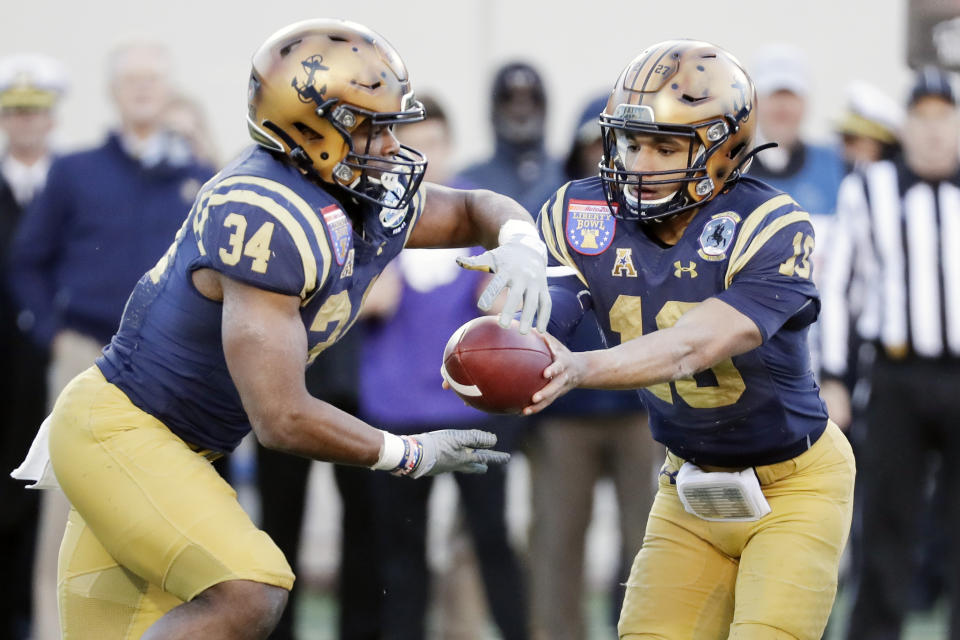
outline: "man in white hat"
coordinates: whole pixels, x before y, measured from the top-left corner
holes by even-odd
[[[808,61],[805,53],[800,48],[778,42],[761,48],[751,69],[758,95],[757,115],[758,135],[761,142],[775,142],[779,147],[765,151],[755,158],[750,171],[752,175],[789,194],[807,211],[814,216],[814,222],[820,236],[820,221],[816,217],[833,215],[837,191],[843,175],[843,166],[840,154],[830,148],[808,143],[803,139],[802,130],[812,83]]]
[[[8,284],[19,306],[18,325],[51,354],[46,375],[49,408],[67,382],[96,359],[116,328],[129,291],[140,275],[162,255],[182,220],[182,212],[214,170],[192,158],[186,145],[164,129],[165,111],[173,91],[171,55],[162,43],[129,39],[113,49],[107,61],[109,86],[119,122],[100,145],[57,157],[51,165],[45,188],[38,194],[11,242]],[[60,491],[46,491],[41,501],[35,563],[32,640],[56,640],[61,637],[56,601],[58,553],[70,506]]]
[[[0,59],[0,128],[7,137],[7,146],[0,162],[0,178],[20,208],[24,208],[43,185],[51,159],[49,138],[55,124],[53,109],[66,87],[65,75],[59,62],[43,55],[21,54]]]
[[[18,326],[15,307],[7,285],[6,263],[11,238],[29,203],[44,184],[51,161],[50,135],[55,125],[54,108],[66,89],[65,75],[60,63],[46,56],[22,54],[0,58],[0,128],[6,141],[0,157],[0,359],[4,364],[0,377],[0,466],[8,471],[19,463],[45,413],[45,392],[46,350],[35,345]],[[32,602],[31,577],[37,528],[38,494],[27,492],[5,473],[0,473],[0,502],[4,507],[0,514],[0,562],[10,583],[21,585],[0,601],[0,637],[23,638],[29,635]]]
[[[893,99],[874,85],[861,81],[855,81],[846,88],[846,108],[834,128],[841,138],[845,161],[850,169],[863,166],[879,160],[891,160],[899,151],[899,142],[900,130],[904,116],[904,109]]]

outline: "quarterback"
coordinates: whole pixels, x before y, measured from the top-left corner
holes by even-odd
[[[529,331],[534,320],[543,331],[551,310],[545,273],[546,251],[530,216],[514,200],[485,191],[458,191],[420,182],[427,162],[420,152],[398,144],[393,127],[424,117],[398,53],[380,35],[352,22],[313,19],[292,25],[271,36],[254,55],[248,95],[248,126],[256,142],[203,187],[169,250],[138,283],[127,303],[118,332],[94,366],[73,380],[60,396],[48,423],[50,460],[57,479],[73,507],[61,548],[59,578],[61,623],[65,638],[117,639],[132,638],[266,638],[279,617],[294,578],[280,550],[243,512],[232,489],[214,471],[209,459],[233,449],[251,428],[263,445],[314,459],[361,466],[414,477],[450,471],[479,473],[509,457],[491,449],[496,437],[483,431],[440,431],[402,437],[386,433],[307,395],[304,366],[350,328],[375,278],[403,247],[482,245],[491,249],[464,265],[495,273],[479,304],[486,307],[503,287],[510,288],[502,323],[521,307],[521,331]]]
[[[550,381],[524,412],[534,413],[571,388],[641,389],[654,437],[669,448],[642,547],[633,565],[619,622],[621,639],[821,638],[835,596],[838,566],[851,524],[854,459],[845,437],[828,418],[808,361],[807,330],[819,312],[818,294],[810,278],[814,236],[809,217],[791,197],[744,175],[754,154],[755,92],[748,74],[728,52],[704,42],[678,40],[654,45],[635,58],[618,78],[600,119],[605,151],[598,176],[565,184],[540,210],[539,227],[550,253],[548,272],[553,305],[549,339],[556,360],[543,372]],[[608,349],[573,354],[561,344],[590,306],[595,310]]]

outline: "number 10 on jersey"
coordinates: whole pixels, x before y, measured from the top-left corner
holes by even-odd
[[[674,403],[674,391],[685,403],[694,408],[716,408],[732,405],[738,401],[745,389],[744,381],[730,358],[716,364],[709,370],[716,382],[712,384],[703,384],[691,377],[670,382],[652,385],[647,389],[660,399],[670,404]],[[611,307],[609,314],[611,330],[620,334],[622,343],[643,335],[642,314],[642,304],[640,296],[620,295]],[[683,314],[699,303],[694,302],[666,301],[656,316],[657,329],[665,329],[673,326]]]

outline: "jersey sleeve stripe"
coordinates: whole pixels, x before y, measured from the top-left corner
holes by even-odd
[[[728,288],[733,278],[768,241],[782,229],[794,223],[803,222],[812,224],[808,213],[803,211],[794,211],[775,220],[758,234],[744,253],[728,266],[728,270],[724,285]]]
[[[556,247],[556,240],[553,233],[550,221],[550,200],[541,207],[539,217],[539,221],[541,233],[545,244],[552,255],[559,261],[559,253]]]
[[[202,236],[203,228],[209,216],[209,199],[212,193],[211,191],[207,191],[195,205],[195,210],[193,218],[192,226],[197,244],[198,250],[201,256],[206,256],[206,251],[203,242]]]
[[[570,183],[566,183],[556,194],[556,198],[551,209],[550,216],[553,223],[553,230],[555,247],[556,251],[552,251],[555,258],[562,264],[574,269],[578,278],[586,285],[587,283],[586,279],[577,267],[575,263],[567,250],[565,233],[563,228],[565,195]]]
[[[290,234],[300,254],[304,272],[304,284],[300,294],[301,298],[316,287],[317,279],[317,265],[315,257],[306,234],[302,227],[287,209],[272,199],[257,192],[240,189],[232,189],[224,193],[213,194],[208,201],[209,206],[216,206],[232,202],[250,205],[262,209],[276,219]]]
[[[798,206],[789,194],[781,194],[768,200],[751,212],[745,219],[738,233],[737,238],[728,260],[728,267],[726,275],[726,282],[729,283],[733,275],[731,270],[750,241],[755,231],[765,220],[770,213],[784,206],[792,204]]]
[[[422,188],[418,190],[413,199],[412,205],[414,208],[414,213],[409,223],[404,242],[404,247],[408,242],[413,230],[425,207],[426,195]]]
[[[321,288],[326,281],[330,269],[332,257],[331,250],[324,227],[319,217],[312,207],[300,196],[287,186],[273,180],[252,176],[235,176],[220,182],[217,187],[239,184],[249,184],[270,191],[292,203],[310,227],[321,255],[322,263],[322,270],[320,276],[311,287],[305,291]],[[300,228],[304,236],[301,225],[290,216],[296,226]],[[316,273],[316,263],[314,259],[312,272]],[[309,241],[306,246],[309,250]],[[309,255],[313,256],[312,250]],[[292,230],[288,229],[292,234]]]
[[[560,262],[572,266],[570,257],[566,250],[563,229],[563,207],[566,191],[569,185],[564,185],[556,194],[549,217],[554,226],[552,230],[556,252],[554,257]]]

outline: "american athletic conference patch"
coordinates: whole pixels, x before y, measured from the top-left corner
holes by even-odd
[[[579,253],[586,255],[597,255],[609,248],[614,238],[616,227],[616,221],[611,213],[607,201],[594,201],[570,199],[568,203],[565,229],[568,242],[573,249]]]
[[[338,265],[343,265],[352,243],[352,227],[349,221],[339,206],[335,205],[330,205],[319,210],[325,221],[335,256]]]

